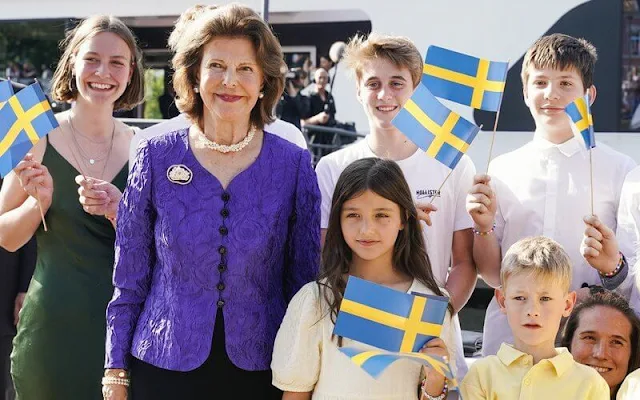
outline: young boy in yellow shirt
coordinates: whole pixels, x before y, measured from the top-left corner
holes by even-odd
[[[636,370],[629,374],[626,378],[618,391],[617,395],[616,400],[634,400],[640,398],[640,369],[636,369]]]
[[[514,337],[514,345],[503,343],[496,354],[474,362],[461,384],[461,394],[465,400],[482,399],[559,399],[608,400],[610,392],[606,382],[595,369],[576,363],[566,348],[555,348],[554,343],[562,318],[570,315],[576,300],[576,292],[569,292],[572,275],[571,263],[567,254],[558,243],[548,238],[539,236],[523,239],[511,246],[503,258],[500,274],[501,288],[496,289],[496,298],[501,311],[505,314]]]

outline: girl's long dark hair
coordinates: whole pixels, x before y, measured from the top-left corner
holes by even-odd
[[[393,257],[393,268],[419,281],[437,295],[444,295],[435,280],[426,250],[421,226],[417,218],[417,211],[413,201],[409,187],[399,166],[393,161],[374,158],[365,158],[353,162],[342,172],[335,187],[325,241],[322,253],[321,268],[317,282],[325,300],[329,306],[331,320],[335,323],[346,286],[345,276],[349,273],[349,269],[352,259],[352,252],[343,236],[341,226],[341,212],[345,202],[369,190],[399,205],[401,220],[405,228],[400,231],[394,246]]]
[[[630,340],[631,353],[628,365],[627,375],[639,368],[640,368],[640,320],[636,315],[625,298],[614,292],[603,289],[590,296],[575,307],[567,321],[561,343],[561,345],[571,351],[571,344],[574,336],[580,324],[580,317],[585,311],[593,309],[600,306],[610,308],[618,311],[624,315],[630,323],[632,328]],[[612,393],[612,398],[616,397],[617,387]]]

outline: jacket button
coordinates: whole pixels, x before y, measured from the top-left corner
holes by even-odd
[[[224,236],[226,236],[228,233],[228,228],[224,227],[226,226],[221,226],[219,229],[219,233]]]
[[[217,306],[220,308],[224,306],[225,302],[224,300],[218,300],[217,302]]]
[[[220,212],[221,216],[226,218],[227,217],[229,216],[229,209],[225,208],[223,208]]]
[[[217,286],[217,288],[219,291],[223,291],[225,289],[225,285],[223,283],[219,283]]]
[[[230,194],[228,192],[224,192],[221,197],[224,202],[228,202],[230,199]]]
[[[227,267],[225,264],[219,264],[218,266],[218,270],[219,272],[223,272],[226,271]]]
[[[227,250],[225,246],[220,246],[218,249],[219,254],[223,255],[226,254]]]

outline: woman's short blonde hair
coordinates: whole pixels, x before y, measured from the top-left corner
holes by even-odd
[[[392,36],[380,34],[373,32],[367,37],[360,35],[354,36],[349,42],[345,50],[344,59],[349,68],[354,71],[358,80],[362,78],[362,69],[365,62],[378,58],[387,59],[399,68],[407,67],[411,75],[414,89],[420,83],[423,72],[423,63],[421,54],[417,48],[410,39],[400,36]]]
[[[121,20],[113,16],[97,15],[84,20],[67,34],[64,40],[60,43],[60,47],[63,52],[53,76],[51,93],[54,99],[64,102],[76,100],[78,93],[73,72],[73,64],[79,48],[85,41],[102,32],[110,32],[116,34],[126,43],[130,50],[132,59],[131,63],[132,73],[130,82],[122,95],[114,102],[114,110],[129,110],[144,101],[144,79],[142,61],[142,55],[132,32]]]
[[[273,121],[273,111],[283,92],[286,69],[280,44],[269,27],[253,9],[239,4],[230,4],[203,11],[201,15],[191,21],[179,39],[173,42],[175,54],[172,61],[174,70],[173,83],[177,96],[176,103],[179,110],[185,114],[202,128],[202,121],[204,110],[204,104],[199,94],[194,91],[194,86],[198,85],[198,73],[205,45],[215,38],[227,37],[232,38],[242,37],[250,40],[254,47],[257,61],[263,73],[264,79],[262,91],[264,95],[251,110],[250,123],[260,130],[268,123]]]

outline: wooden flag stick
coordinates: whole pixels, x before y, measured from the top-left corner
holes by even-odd
[[[451,169],[451,170],[442,183],[436,192],[432,197],[429,203],[430,204],[432,204],[436,197],[440,192],[440,191],[451,175],[454,169]]]
[[[432,204],[435,199],[437,194],[441,192],[440,191],[443,187],[453,172],[453,171],[455,168],[456,167],[452,168],[448,175],[447,175],[435,194],[434,195],[429,203],[430,204]],[[483,125],[480,125],[479,130],[482,130]]]
[[[496,133],[499,119],[501,106],[504,95],[504,89],[501,95],[499,105],[497,110],[493,129],[492,136],[487,164],[486,173],[488,174],[489,167],[492,157],[492,153],[495,140]],[[506,87],[506,80],[509,70],[508,66],[510,63],[510,58],[507,62],[507,68],[505,72],[504,81]]]
[[[590,195],[591,211],[591,215],[594,215],[594,201],[593,180],[593,175],[592,154],[592,148],[589,149],[589,154],[590,184]]]
[[[41,216],[42,224],[43,222],[44,231],[47,232],[48,230],[48,229],[44,216],[43,209],[40,198],[38,189],[36,187],[36,195],[40,212]]]
[[[488,174],[489,165],[491,161],[492,157],[492,152],[494,145],[496,134],[500,113],[500,109],[498,109],[494,123],[494,124],[490,146],[488,159],[487,164],[486,173]]]

